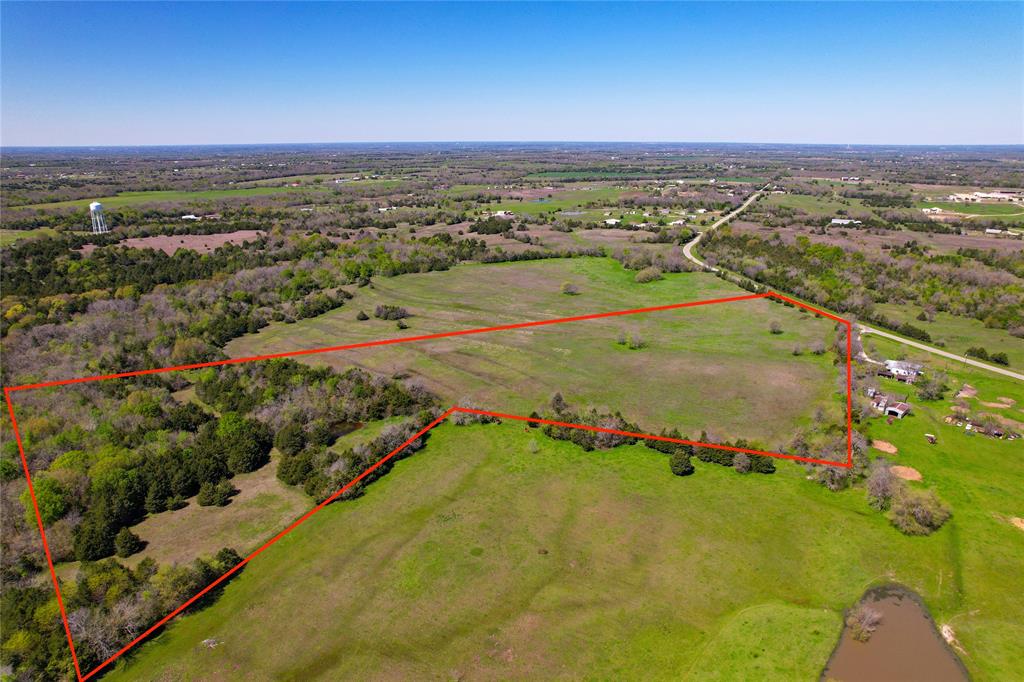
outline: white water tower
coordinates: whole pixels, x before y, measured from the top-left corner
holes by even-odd
[[[97,234],[108,233],[110,230],[106,223],[102,204],[98,202],[92,202],[89,207],[92,224],[92,230],[93,234]]]

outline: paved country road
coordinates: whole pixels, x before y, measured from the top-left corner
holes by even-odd
[[[1005,368],[995,366],[970,358],[945,351],[922,343],[907,339],[879,329],[858,325],[863,334],[876,334],[885,338],[947,358],[1007,376],[1024,382],[1024,375]]]
[[[765,185],[764,187],[754,193],[738,207],[731,212],[723,216],[711,225],[703,232],[698,233],[697,236],[683,247],[683,253],[686,258],[702,268],[715,272],[720,271],[716,267],[708,265],[693,255],[692,250],[700,241],[704,234],[712,231],[723,225],[742,212],[752,203],[768,189],[769,185]]]
[[[1024,382],[1024,375],[1002,367],[995,366],[970,358],[952,353],[878,329],[857,324],[862,333],[873,334],[946,358],[1016,379]],[[770,183],[754,193],[741,205],[715,222],[683,247],[683,253],[686,258],[700,267],[711,272],[721,273],[732,279],[732,273],[708,264],[693,255],[692,250],[700,241],[704,234],[712,231],[731,220],[742,212],[769,188]]]

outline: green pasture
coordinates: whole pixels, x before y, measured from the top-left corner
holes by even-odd
[[[517,423],[436,429],[425,450],[404,461],[356,501],[330,505],[251,563],[213,606],[177,621],[116,670],[111,679],[421,679],[441,676],[493,679],[705,679],[813,680],[820,674],[839,633],[843,611],[873,583],[896,580],[919,592],[939,623],[950,623],[966,650],[964,660],[976,680],[1008,680],[1017,674],[1023,588],[1024,536],[1007,518],[1023,515],[1024,463],[1013,443],[970,436],[940,422],[949,402],[919,403],[910,417],[890,425],[876,418],[871,433],[898,446],[894,460],[923,472],[923,487],[934,487],[955,511],[950,523],[930,537],[904,537],[867,505],[862,487],[834,493],[806,479],[803,466],[783,461],[775,475],[739,475],[731,470],[698,462],[695,476],[672,477],[663,456],[639,445],[587,453],[565,442],[553,442]],[[988,391],[1021,396],[1021,389],[965,371],[964,376]],[[924,432],[938,433],[938,445],[927,445]]]
[[[53,236],[57,236],[57,231],[52,228],[44,228],[46,227],[29,230],[22,230],[0,229],[0,248],[9,246],[21,240],[42,237]]]
[[[617,410],[649,430],[675,426],[695,435],[705,428],[711,435],[754,438],[771,447],[789,439],[796,426],[809,424],[817,405],[838,411],[837,374],[830,355],[792,354],[795,345],[804,348],[833,334],[831,325],[790,308],[760,300],[619,317],[304,357],[304,361],[344,368],[355,365],[387,375],[406,373],[440,395],[447,404],[468,401],[494,409],[526,413],[544,406],[556,391],[572,404]],[[611,259],[579,258],[490,265],[463,265],[448,271],[375,279],[372,287],[354,289],[355,297],[336,311],[292,324],[277,323],[231,342],[226,349],[234,357],[352,343],[733,296],[740,292],[720,279],[701,273],[674,274],[651,284],[636,284],[633,274]],[[408,330],[397,330],[395,321],[355,320],[360,309],[371,315],[380,304],[401,305],[411,313]],[[639,338],[646,345],[636,351],[618,343],[620,336]],[[580,294],[571,297],[560,292],[565,281],[576,286]],[[783,333],[770,334],[770,322],[779,321]]]

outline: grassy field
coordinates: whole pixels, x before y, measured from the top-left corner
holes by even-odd
[[[555,191],[550,198],[514,200],[508,200],[487,206],[487,211],[498,210],[506,210],[518,213],[537,215],[576,209],[590,202],[615,202],[626,190],[613,187],[600,187],[598,188],[573,190],[567,191]]]
[[[874,418],[870,437],[890,442],[899,451],[890,458],[923,474],[916,487],[933,488],[953,509],[953,518],[932,537],[904,537],[867,505],[863,487],[834,493],[806,479],[802,466],[782,461],[775,476],[745,475],[700,462],[692,478],[670,476],[664,457],[640,445],[588,453],[515,423],[465,427],[436,428],[425,450],[404,461],[359,499],[330,506],[264,553],[227,587],[217,604],[179,620],[117,668],[110,678],[147,680],[512,678],[709,679],[809,680],[818,677],[838,637],[843,611],[871,584],[895,580],[920,593],[938,623],[951,625],[965,649],[964,661],[976,680],[1010,680],[1019,670],[1017,644],[1024,636],[1024,535],[1009,519],[1024,516],[1024,463],[1019,442],[991,439],[942,423],[962,383],[978,389],[969,407],[1024,423],[1024,384],[869,336],[879,355],[926,360],[929,371],[948,371],[951,389],[942,401],[922,402],[910,386],[886,384],[891,392],[910,393],[913,414],[891,424]],[[608,307],[733,293],[719,279],[686,274],[640,288],[611,261],[593,259],[472,267],[378,282],[338,313],[243,339],[276,350],[285,333],[309,346],[370,337],[393,323],[354,321],[355,311],[377,301],[407,304],[416,313],[406,334],[513,321],[529,310],[536,319]],[[561,334],[541,343],[541,331],[493,346],[425,349],[384,362],[396,372],[408,362],[426,372],[493,380],[487,391],[539,391],[553,342],[578,360],[590,341],[601,340],[582,374],[561,363],[562,382],[585,382],[588,373],[607,385],[613,366],[627,382],[633,372],[607,360],[631,353],[607,344],[606,331],[590,328],[582,335]],[[651,351],[672,339],[707,356],[728,355],[736,328],[705,347],[677,319],[658,320],[670,334],[652,337]],[[656,404],[679,392],[681,372],[669,372],[675,392],[663,393],[647,378],[641,388],[645,401]],[[579,284],[581,296],[552,295],[550,286],[564,278]],[[347,435],[339,447],[354,444],[384,424]],[[700,402],[713,402],[711,381],[700,379]],[[772,363],[768,347],[749,344],[762,363]],[[533,287],[512,289],[509,278],[527,276]],[[772,306],[766,314],[793,315],[795,311]],[[938,444],[929,446],[923,434],[937,434]],[[620,383],[618,400],[630,400]],[[740,317],[749,324],[757,308]]]
[[[188,499],[185,507],[149,517],[131,528],[146,544],[144,550],[122,561],[133,567],[146,558],[151,558],[160,564],[189,563],[198,556],[211,556],[224,547],[230,547],[245,555],[254,550],[269,537],[284,527],[311,506],[310,498],[299,489],[285,485],[276,478],[278,452],[274,450],[272,462],[254,472],[235,476],[231,482],[238,492],[227,506],[221,507],[199,507],[195,497]],[[68,580],[77,574],[80,561],[59,563],[55,568],[62,579]]]
[[[192,191],[166,190],[156,191],[123,192],[114,196],[91,199],[73,200],[40,204],[33,204],[24,207],[41,209],[70,208],[87,209],[91,201],[98,201],[108,208],[117,208],[157,202],[173,202],[180,203],[240,197],[260,196],[290,192],[296,192],[312,188],[268,187],[270,186],[220,190]]]
[[[944,349],[962,355],[971,347],[983,347],[990,352],[1005,352],[1009,358],[1011,368],[1024,368],[1024,340],[1010,335],[1007,330],[987,327],[979,320],[938,312],[932,322],[922,321],[916,319],[922,308],[918,306],[911,305],[877,304],[876,310],[892,320],[909,323],[927,331],[932,338],[932,343],[939,341],[945,343]]]
[[[1013,224],[1024,224],[1024,206],[1017,204],[991,204],[948,202],[920,202],[916,205],[920,208],[937,207],[947,211],[962,214],[966,216],[983,218],[987,220],[996,220]]]
[[[39,228],[30,230],[20,230],[0,229],[0,248],[9,246],[20,240],[48,236],[56,236],[57,232],[52,228]]]
[[[575,323],[307,357],[306,361],[327,363],[340,369],[356,365],[388,375],[407,372],[452,403],[468,400],[493,409],[527,413],[544,405],[557,390],[571,403],[616,409],[649,430],[673,426],[696,436],[703,429],[719,437],[756,437],[772,447],[791,437],[795,426],[808,423],[817,405],[837,406],[837,373],[830,356],[791,355],[795,345],[807,346],[831,334],[831,324],[766,301],[752,301]],[[612,259],[585,258],[457,267],[453,270],[375,280],[373,287],[361,288],[342,309],[293,324],[278,323],[229,343],[228,352],[235,357],[626,309],[736,295],[737,289],[712,276],[700,273],[671,274],[661,281],[643,285]],[[412,315],[407,331],[399,331],[393,322],[354,319],[361,309],[372,315],[377,304],[404,305]],[[642,338],[647,347],[635,351],[617,343],[620,334]],[[573,282],[581,293],[572,297],[559,292],[563,282]],[[770,321],[779,321],[784,332],[776,335],[769,332]]]
[[[896,444],[898,463],[915,467],[955,510],[945,528],[926,538],[904,537],[867,506],[862,488],[833,493],[805,479],[801,466],[783,462],[774,476],[743,475],[701,462],[694,477],[671,477],[663,457],[639,445],[588,454],[564,442],[553,442],[517,424],[438,428],[425,450],[406,460],[358,500],[330,506],[247,567],[214,606],[176,622],[112,675],[111,679],[421,679],[447,676],[474,679],[540,678],[786,680],[817,678],[839,633],[842,612],[872,583],[900,581],[921,594],[938,622],[951,624],[967,652],[964,661],[977,680],[1011,679],[1018,671],[1016,645],[1023,637],[1024,535],[1006,519],[1023,513],[1019,492],[1024,486],[1024,463],[1013,443],[969,436],[939,421],[949,403],[915,403],[914,415],[890,425],[876,419],[873,436]],[[1019,384],[964,370],[961,376],[983,392],[1024,399]],[[939,433],[939,445],[927,445],[924,432]],[[220,643],[211,650],[200,643],[209,637]]]
[[[864,205],[860,199],[849,199],[842,202],[838,198],[818,197],[809,195],[789,194],[771,194],[764,201],[770,206],[777,206],[798,209],[814,214],[833,214],[841,210],[849,211],[872,212],[870,208]]]
[[[949,202],[919,202],[918,208],[931,207],[938,207],[944,210],[959,213],[976,215],[995,216],[1002,216],[1019,214],[1024,213],[1024,206],[1016,204],[1001,203],[997,204],[971,203]]]

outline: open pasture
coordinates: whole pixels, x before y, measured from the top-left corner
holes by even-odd
[[[340,369],[355,365],[389,376],[406,375],[425,384],[450,403],[469,401],[489,408],[527,413],[546,404],[554,392],[561,392],[570,403],[618,410],[650,431],[673,426],[696,436],[702,429],[719,438],[755,438],[770,446],[781,445],[799,425],[808,424],[818,405],[832,410],[838,420],[843,387],[831,355],[793,354],[794,346],[806,349],[833,336],[832,324],[790,308],[759,300],[621,317],[312,356],[304,361],[329,364]],[[700,273],[677,274],[649,284],[637,284],[632,273],[610,259],[581,258],[492,265],[465,265],[449,271],[374,280],[373,286],[355,290],[355,297],[339,310],[292,324],[275,324],[229,343],[228,352],[237,357],[535,320],[735,296],[738,290],[712,276]],[[372,315],[377,305],[399,305],[409,310],[408,330],[397,330],[394,322],[375,319],[356,321],[360,309]],[[579,295],[562,294],[563,283],[575,286]],[[770,333],[769,324],[778,321],[782,333]],[[630,341],[643,347],[630,349]]]

